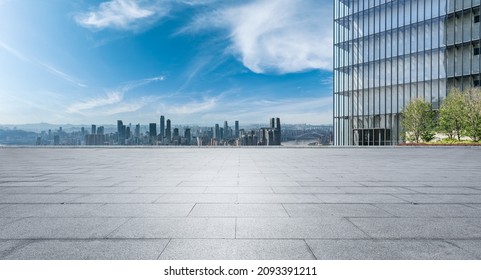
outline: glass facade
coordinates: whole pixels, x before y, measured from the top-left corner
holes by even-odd
[[[334,0],[334,145],[391,145],[401,143],[400,113],[412,98],[422,98],[432,103],[434,109],[438,109],[441,102],[452,87],[465,88],[480,85],[480,52],[480,0]]]

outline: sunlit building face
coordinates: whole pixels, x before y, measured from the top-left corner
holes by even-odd
[[[402,131],[400,113],[413,98],[421,98],[431,103],[434,109],[438,109],[442,101],[453,86],[462,89],[480,85],[480,0],[334,0],[334,145],[394,145],[402,142],[401,135]]]

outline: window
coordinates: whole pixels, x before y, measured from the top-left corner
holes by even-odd
[[[479,55],[480,55],[481,52],[480,47],[474,47],[473,54],[474,56]]]
[[[481,81],[479,80],[473,80],[473,85],[474,87],[478,87],[481,86]]]
[[[475,15],[473,20],[475,24],[476,23],[479,23],[480,21],[480,15]]]

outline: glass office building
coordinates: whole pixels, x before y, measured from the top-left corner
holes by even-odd
[[[413,98],[421,98],[431,103],[434,109],[438,109],[442,101],[453,86],[462,89],[480,85],[480,0],[334,0],[334,145],[394,145],[402,142],[401,134],[400,113]]]

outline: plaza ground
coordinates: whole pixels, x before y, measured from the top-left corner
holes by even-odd
[[[481,259],[481,147],[400,147],[378,148],[15,148],[1,147],[0,152],[0,259]]]

